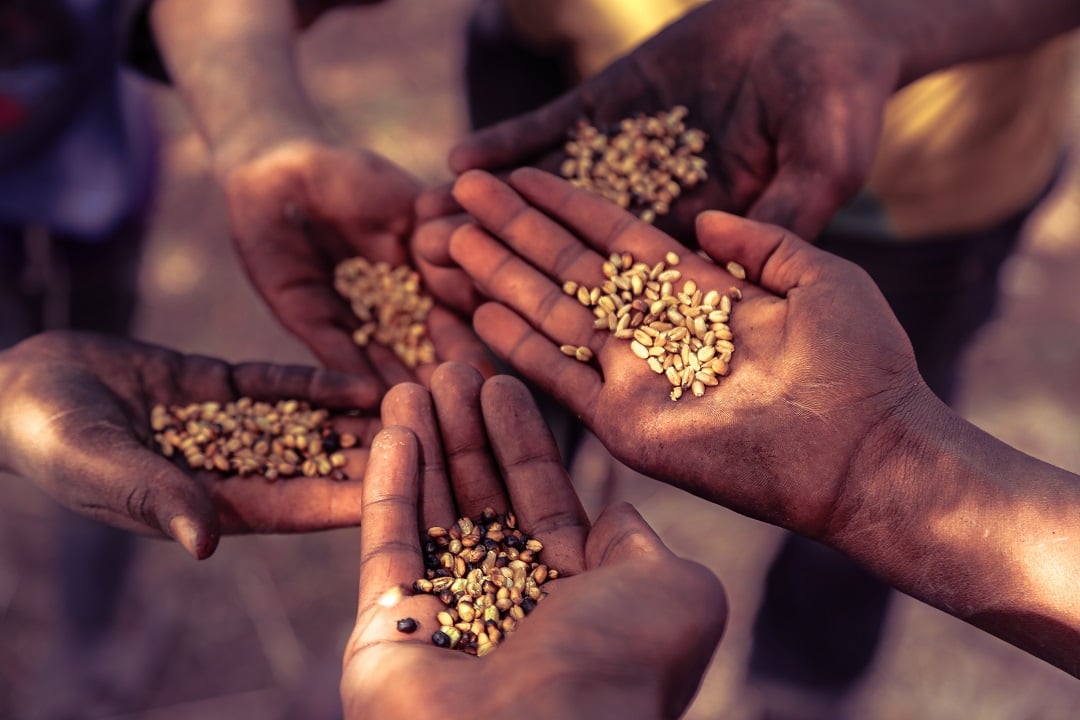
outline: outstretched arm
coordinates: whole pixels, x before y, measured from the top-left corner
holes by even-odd
[[[456,173],[476,168],[500,172],[531,164],[556,173],[566,156],[563,150],[569,129],[583,116],[602,129],[636,113],[652,114],[681,104],[690,110],[685,123],[708,134],[703,156],[708,162],[709,180],[685,191],[671,203],[671,214],[657,218],[657,225],[684,243],[694,243],[693,218],[703,209],[720,209],[785,227],[812,241],[831,218],[866,182],[876,151],[886,102],[895,90],[933,71],[960,63],[1024,50],[1080,24],[1080,8],[1070,0],[913,0],[711,0],[670,25],[581,85],[540,109],[478,132],[460,143],[449,156]],[[436,246],[427,250],[434,263],[443,256]]]
[[[567,280],[593,287],[602,283],[601,263],[613,252],[628,253],[650,267],[682,249],[676,241],[608,203],[537,170],[514,172],[509,186],[484,173],[468,173],[458,181],[455,196],[480,224],[457,230],[450,245],[453,256],[494,302],[480,307],[474,319],[479,334],[520,372],[579,414],[616,457],[639,471],[736,510],[829,544],[849,554],[895,587],[993,633],[1074,674],[1080,675],[1080,579],[1080,477],[1025,455],[972,426],[941,403],[919,377],[909,342],[876,287],[857,266],[825,253],[781,229],[717,212],[704,213],[698,221],[699,244],[716,262],[685,252],[676,269],[702,293],[735,287],[741,297],[730,312],[733,349],[728,370],[698,398],[688,392],[676,403],[668,399],[669,381],[631,351],[630,342],[594,328],[595,314],[561,289]],[[561,345],[589,348],[588,363],[562,354]],[[734,278],[722,268],[730,260],[745,268],[746,279]]]
[[[421,186],[414,178],[385,158],[365,148],[349,145],[325,124],[303,86],[295,60],[296,18],[289,0],[156,0],[152,10],[152,25],[166,64],[209,146],[215,174],[226,194],[234,240],[249,277],[281,323],[301,339],[328,368],[364,374],[377,373],[387,385],[429,375],[433,362],[414,366],[375,342],[362,349],[353,341],[353,333],[364,324],[334,288],[334,269],[341,260],[356,256],[398,267],[409,261],[406,241],[413,229],[413,202]],[[455,315],[436,305],[427,318],[428,331],[437,356],[487,366],[482,346]]]
[[[346,717],[443,717],[443,699],[483,676],[488,690],[474,694],[472,709],[478,716],[509,714],[523,718],[677,718],[690,702],[723,630],[727,610],[721,585],[706,568],[673,555],[630,505],[609,507],[592,525],[585,516],[542,418],[527,388],[517,379],[498,375],[485,382],[475,371],[460,364],[444,364],[433,375],[430,391],[405,383],[389,391],[383,405],[383,419],[389,426],[375,440],[365,480],[357,620],[345,652],[341,691]],[[503,531],[483,522],[483,508],[517,515],[511,525],[542,544],[540,562],[560,573],[539,585],[544,597],[503,634],[494,618],[480,623],[485,642],[471,649],[478,657],[432,645],[432,634],[440,628],[436,612],[449,609],[432,595],[412,592],[413,581],[424,576],[429,527],[453,526],[458,516],[477,520],[473,527],[488,547],[498,548]],[[473,581],[491,596],[464,591],[470,609],[497,599],[490,579]],[[411,619],[415,632],[398,631],[397,620]],[[400,677],[424,678],[420,684],[401,683]],[[513,602],[520,610],[529,607],[520,596]]]
[[[307,367],[254,363],[230,364],[214,358],[186,355],[143,343],[87,333],[53,332],[37,335],[0,354],[0,470],[30,480],[63,505],[90,518],[128,530],[173,538],[199,560],[212,554],[222,533],[308,531],[359,524],[361,484],[370,440],[378,430],[379,387],[373,380]],[[192,467],[187,444],[210,456],[210,444],[222,459],[266,459],[286,452],[270,447],[275,437],[271,418],[261,412],[261,425],[244,437],[243,428],[223,428],[237,413],[224,420],[216,412],[245,397],[275,405],[279,401],[305,402],[326,415],[323,456],[337,453],[336,466],[350,481],[323,468],[310,474],[265,472],[266,464],[243,467],[229,462],[216,471]],[[193,426],[177,430],[169,460],[156,436],[163,430],[155,406],[202,406],[212,402],[213,416],[190,417]],[[323,422],[297,415],[294,420],[311,432],[322,433]],[[355,436],[360,443],[339,450],[341,433]],[[292,456],[277,460],[296,464]]]

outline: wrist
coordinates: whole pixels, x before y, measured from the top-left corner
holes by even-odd
[[[926,75],[961,64],[1029,50],[1080,25],[1080,5],[1073,0],[1049,0],[1033,3],[1022,0],[989,0],[985,3],[966,0],[911,0],[893,3],[876,0],[848,0],[852,10],[859,16],[870,33],[898,53],[900,60],[900,86],[904,86]]]
[[[267,112],[268,117],[249,117],[241,120],[213,138],[208,138],[212,169],[220,184],[226,185],[228,177],[236,170],[261,158],[290,147],[300,148],[305,146],[338,144],[337,138],[317,117],[300,112],[284,116]]]
[[[1078,524],[1066,509],[1076,507],[1080,493],[1075,476],[1035,459],[997,440],[954,413],[923,386],[877,426],[874,437],[866,444],[852,471],[825,542],[844,552],[897,589],[1027,648],[1031,642],[1010,636],[1002,627],[1018,615],[1046,618],[1063,627],[1080,627],[1080,599],[1062,600],[1062,577],[1071,577],[1075,556],[1066,544]]]

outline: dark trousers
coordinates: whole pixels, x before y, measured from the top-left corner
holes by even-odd
[[[129,219],[108,237],[92,243],[39,230],[0,225],[0,348],[6,348],[32,335],[51,329],[79,329],[126,336],[132,322],[137,294],[137,275],[144,224],[141,217]],[[133,535],[58,507],[58,551],[56,572],[59,588],[63,642],[78,645],[97,641],[109,630],[135,546]]]
[[[862,676],[874,657],[881,639],[893,590],[835,550],[800,536],[787,534],[768,570],[762,603],[755,621],[749,671],[752,677],[775,679],[824,690],[843,692]],[[1000,268],[1017,244],[1031,207],[993,227],[977,232],[924,239],[914,243],[875,243],[856,237],[825,235],[818,246],[860,264],[878,284],[911,339],[922,376],[934,392],[947,403],[953,400],[964,350],[995,312]]]
[[[861,677],[873,659],[882,635],[892,590],[838,552],[790,533],[784,540],[767,573],[764,597],[755,621],[750,676],[774,679],[820,689],[843,691]],[[910,243],[884,243],[835,233],[821,237],[818,246],[860,264],[875,279],[912,341],[921,372],[930,387],[947,403],[952,399],[962,354],[975,334],[994,314],[1000,266],[1013,250],[1034,205],[995,226],[979,232],[921,239]],[[466,65],[467,98],[474,129],[537,108],[568,89],[572,81],[562,56],[535,52],[520,41],[503,17],[497,0],[482,1],[468,29]],[[564,438],[580,432],[579,420],[553,407],[549,412]]]

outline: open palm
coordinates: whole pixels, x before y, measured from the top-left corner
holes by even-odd
[[[857,267],[817,250],[780,229],[717,213],[704,214],[698,223],[701,248],[746,266],[748,277],[740,282],[710,258],[684,252],[678,270],[704,290],[736,287],[743,299],[734,304],[730,321],[735,347],[728,374],[700,398],[687,393],[676,403],[669,399],[670,384],[631,352],[627,341],[593,328],[594,315],[559,287],[566,279],[592,286],[602,282],[601,265],[610,252],[627,252],[650,266],[682,248],[675,240],[610,204],[538,170],[519,170],[508,185],[477,171],[458,179],[456,197],[481,225],[458,229],[450,245],[453,256],[495,303],[480,307],[473,322],[479,334],[516,369],[581,416],[615,456],[637,470],[744,513],[815,536],[823,533],[861,439],[918,379],[910,345],[871,280]],[[564,356],[558,348],[564,344],[590,347],[595,359],[587,364]]]

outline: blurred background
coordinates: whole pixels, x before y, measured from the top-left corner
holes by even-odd
[[[141,539],[112,651],[98,670],[120,688],[123,700],[101,709],[50,674],[49,641],[55,631],[53,503],[35,489],[6,479],[0,511],[0,718],[35,717],[30,709],[68,702],[90,717],[145,720],[279,718],[330,720],[337,711],[341,653],[354,616],[358,532],[350,529],[305,536],[226,538],[213,558],[197,564],[176,545]],[[970,351],[960,409],[974,423],[1034,456],[1080,473],[1080,305],[1075,294],[1080,275],[1080,174],[1074,166],[1027,232],[1022,249],[1006,268],[1001,313]],[[461,77],[462,37],[474,0],[442,0],[436,4],[398,0],[381,6],[336,12],[309,30],[302,41],[302,62],[311,90],[335,126],[432,183],[448,181],[445,152],[466,129]],[[161,183],[140,283],[137,338],[226,359],[313,362],[308,352],[278,326],[250,287],[230,247],[222,196],[207,171],[207,153],[176,96],[166,87],[145,83],[164,136]],[[886,644],[856,701],[853,718],[1080,718],[1080,685],[1074,678],[918,602],[902,596],[893,607]],[[615,494],[636,504],[673,550],[712,567],[728,588],[731,607],[728,630],[688,718],[743,718],[751,707],[741,688],[749,634],[765,569],[780,532],[622,469]],[[595,512],[604,451],[593,441],[573,472],[591,512]],[[1069,128],[1080,152],[1080,66],[1076,69]]]

